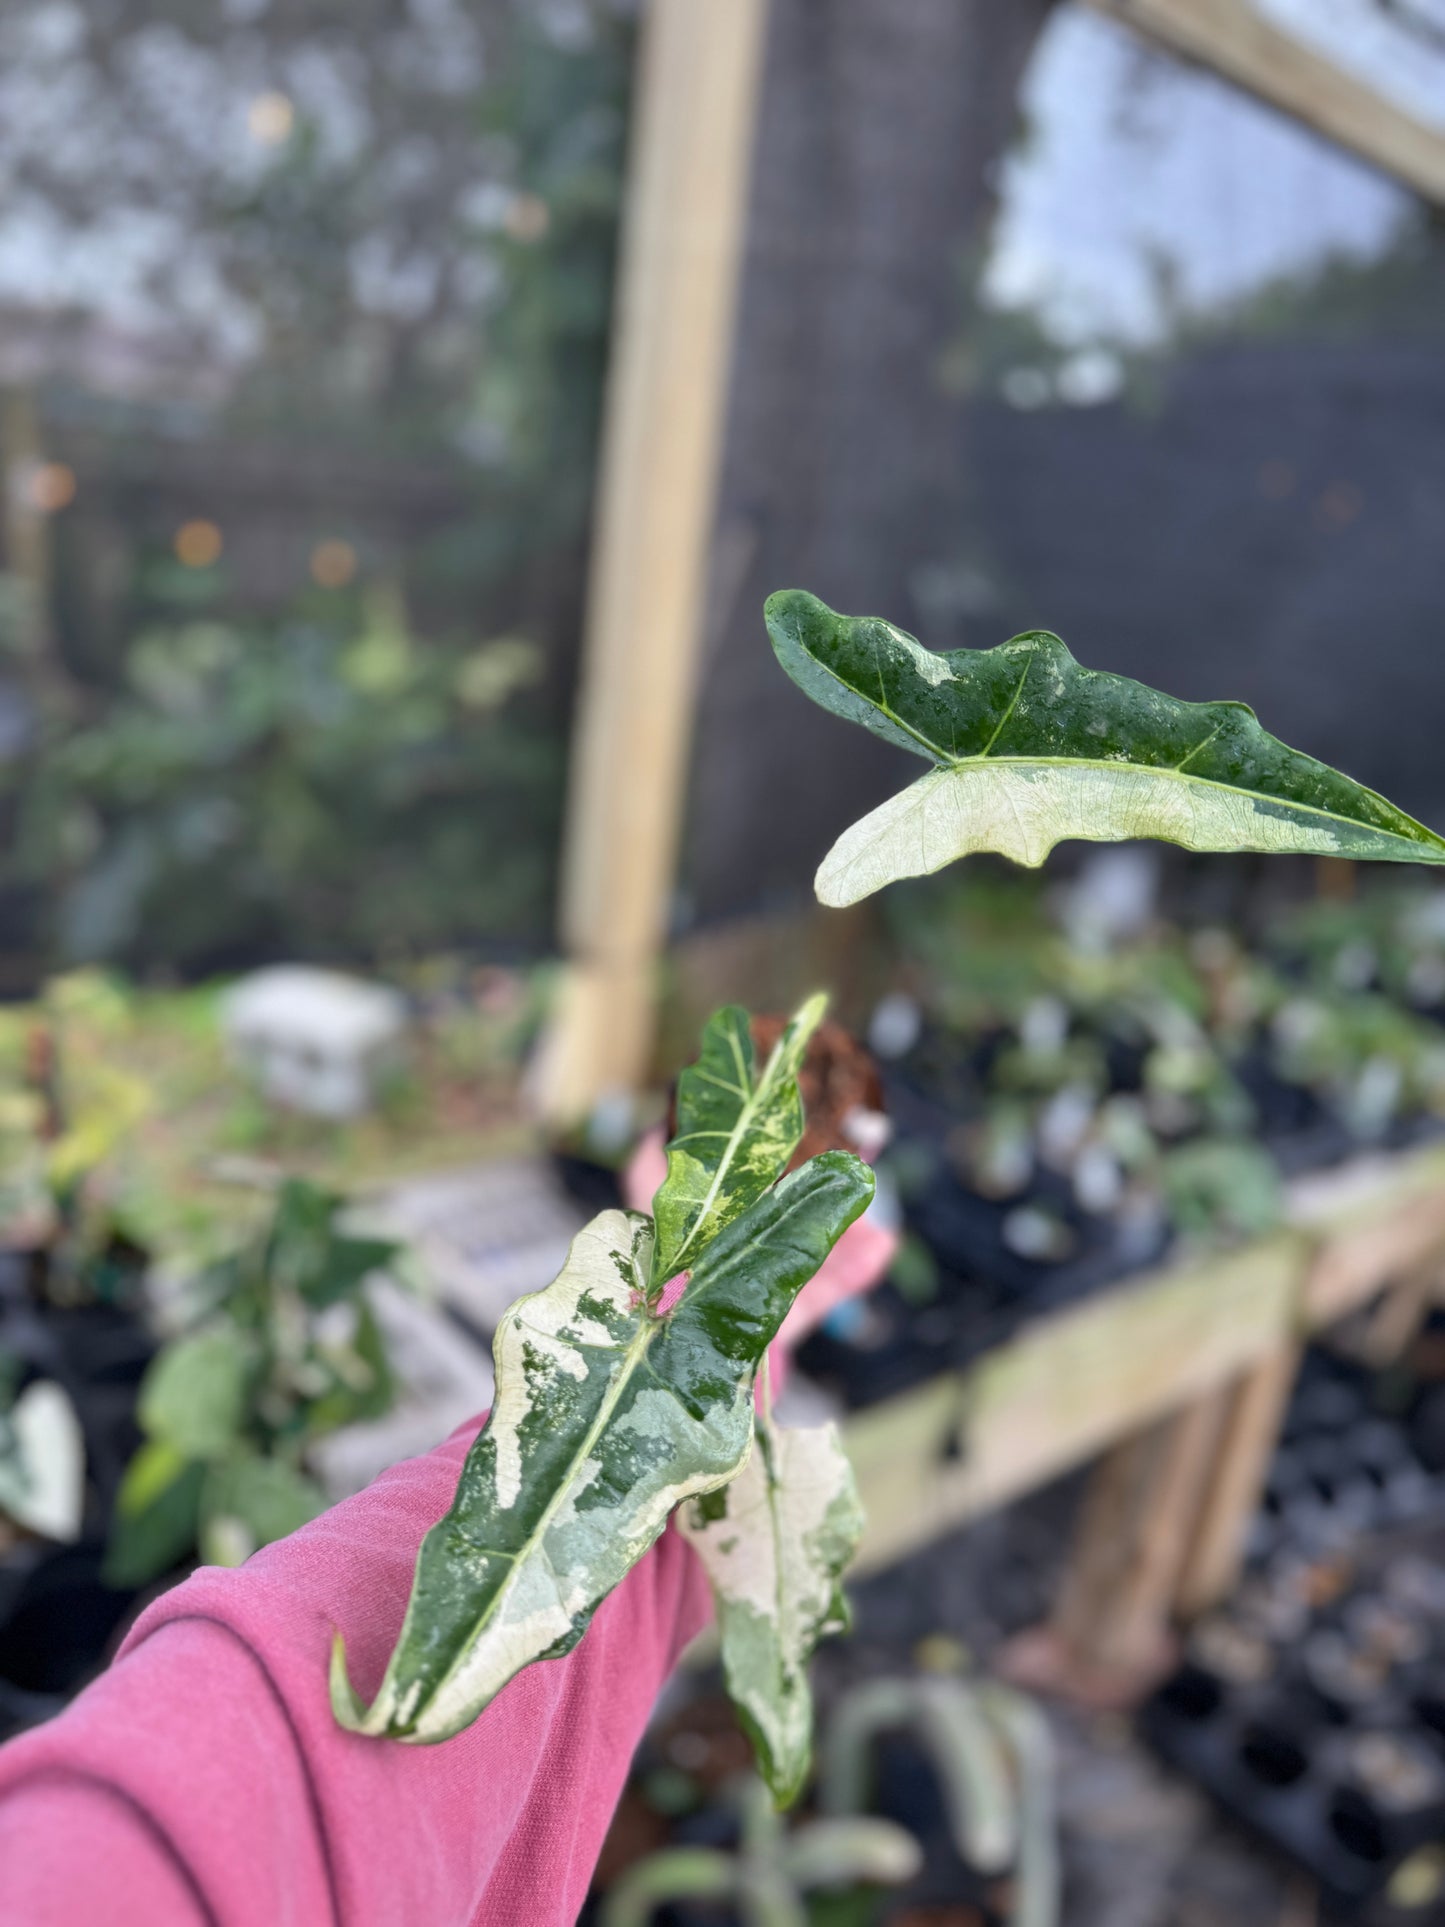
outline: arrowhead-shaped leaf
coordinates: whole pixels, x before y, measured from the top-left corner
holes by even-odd
[[[245,1420],[248,1387],[257,1363],[251,1338],[228,1326],[198,1332],[166,1346],[148,1368],[138,1396],[138,1421],[150,1438],[166,1443],[189,1459],[207,1459],[225,1452],[241,1432]]]
[[[701,1557],[715,1591],[727,1688],[752,1740],[761,1773],[780,1807],[791,1803],[805,1784],[811,1760],[813,1708],[806,1665],[820,1637],[846,1629],[849,1617],[839,1582],[857,1547],[864,1519],[852,1471],[834,1425],[805,1430],[779,1429],[758,1420],[757,1446],[743,1471],[725,1489],[698,1500],[681,1515],[682,1527]]]
[[[694,1264],[712,1237],[778,1180],[801,1139],[805,1121],[797,1079],[808,1042],[826,1010],[826,996],[816,994],[793,1016],[761,1071],[756,1065],[748,1012],[734,1005],[718,1010],[705,1027],[699,1060],[680,1074],[676,1103],[677,1134],[667,1145],[667,1174],[654,1199],[656,1239],[652,1271],[654,1291]]]
[[[559,1279],[509,1310],[495,1335],[497,1390],[490,1421],[469,1452],[452,1509],[423,1541],[406,1618],[377,1695],[368,1709],[349,1686],[340,1639],[333,1650],[332,1705],[338,1721],[352,1730],[424,1742],[443,1740],[465,1727],[524,1665],[572,1650],[600,1602],[657,1539],[674,1505],[732,1479],[747,1458],[752,1430],[751,1390],[755,1367],[797,1294],[872,1196],[872,1172],[849,1153],[827,1153],[799,1169],[718,1234],[702,1255],[676,1308],[661,1318],[646,1303],[653,1231],[646,1217],[608,1210],[577,1235]]]
[[[778,660],[799,687],[822,706],[923,757],[936,767],[846,831],[825,859],[815,880],[819,899],[835,907],[855,902],[899,877],[928,874],[969,853],[992,851],[1034,868],[1061,839],[1161,838],[1200,851],[1304,852],[1362,859],[1445,863],[1445,841],[1374,792],[1266,734],[1247,705],[1234,702],[1191,703],[1166,696],[1126,677],[1083,669],[1057,635],[1029,631],[992,649],[933,653],[884,619],[841,617],[804,591],[784,591],[769,598],[765,617]]]

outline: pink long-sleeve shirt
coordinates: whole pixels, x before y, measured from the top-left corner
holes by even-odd
[[[602,1604],[580,1646],[566,1658],[533,1666],[513,1680],[467,1732],[433,1748],[359,1738],[336,1727],[328,1705],[327,1667],[333,1626],[343,1630],[358,1690],[373,1693],[401,1623],[421,1535],[447,1510],[475,1421],[428,1456],[393,1467],[368,1489],[233,1571],[204,1568],[141,1615],[112,1667],[57,1719],[0,1749],[0,1921],[11,1927],[450,1927],[559,1927],[576,1919],[631,1760],[662,1682],[709,1611],[706,1583],[691,1549],[671,1530]]]
[[[335,1726],[326,1682],[333,1629],[344,1632],[352,1683],[371,1698],[402,1622],[421,1537],[450,1507],[463,1457],[481,1423],[473,1420],[428,1456],[394,1466],[365,1491],[232,1570],[205,1567],[142,1614],[111,1668],[54,1721],[0,1748],[0,1927],[509,1927],[570,1927],[580,1908],[637,1745],[666,1675],[711,1611],[707,1583],[691,1549],[671,1529],[605,1601],[573,1654],[526,1668],[463,1734],[431,1748],[360,1738]],[[853,1225],[803,1292],[775,1346],[775,1384],[790,1344],[837,1304],[876,1283],[892,1257],[897,1235],[868,1215]]]

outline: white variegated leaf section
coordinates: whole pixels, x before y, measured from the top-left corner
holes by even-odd
[[[1121,764],[1014,762],[989,759],[933,771],[859,820],[838,839],[816,873],[818,899],[830,907],[847,907],[902,877],[931,874],[966,855],[993,851],[1027,867],[1038,867],[1058,842],[1072,839],[1107,841],[1147,838],[1169,841],[1195,851],[1251,850],[1349,856],[1355,847],[1379,840],[1345,819],[1204,782],[1174,772]]]
[[[651,1229],[635,1215],[607,1210],[576,1236],[563,1270],[548,1288],[520,1299],[503,1318],[494,1340],[498,1389],[470,1507],[489,1525],[541,1498],[534,1517],[516,1519],[516,1532],[484,1531],[468,1575],[465,1545],[458,1544],[449,1606],[465,1613],[469,1577],[476,1587],[475,1623],[441,1677],[412,1667],[404,1684],[395,1658],[370,1709],[362,1709],[347,1685],[340,1648],[333,1656],[333,1705],[351,1730],[377,1734],[404,1728],[407,1739],[434,1742],[462,1729],[526,1663],[574,1640],[601,1598],[619,1582],[658,1536],[676,1505],[731,1476],[749,1449],[750,1396],[744,1384],[698,1421],[667,1390],[648,1388],[639,1369],[661,1328],[641,1307],[651,1243]],[[554,1428],[535,1423],[539,1409],[550,1408],[569,1421],[579,1406],[589,1407],[586,1422],[559,1478]],[[410,1626],[404,1627],[397,1652],[406,1650]],[[598,1502],[598,1484],[617,1496]]]
[[[835,1426],[794,1431],[767,1426],[759,1420],[757,1446],[743,1471],[720,1493],[683,1511],[681,1526],[704,1563],[716,1597],[727,1687],[754,1742],[761,1770],[779,1804],[790,1804],[805,1783],[811,1758],[813,1716],[806,1665],[820,1638],[846,1627],[847,1617],[839,1582],[862,1536],[863,1516],[853,1474]]]

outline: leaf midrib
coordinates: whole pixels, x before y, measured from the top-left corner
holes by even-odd
[[[727,1143],[711,1180],[699,1204],[695,1218],[672,1260],[671,1275],[675,1276],[686,1269],[685,1256],[697,1242],[699,1231],[716,1201],[743,1134],[760,1107],[764,1095],[769,1092],[788,1032],[785,1028],[751,1090],[745,1099],[734,1127],[726,1134]],[[736,1060],[740,1076],[746,1081],[747,1071],[735,1031],[729,1030],[728,1041]],[[654,1285],[664,1285],[669,1281],[653,1279]]]
[[[622,1354],[622,1363],[582,1441],[569,1462],[568,1471],[520,1547],[508,1554],[479,1545],[477,1549],[490,1557],[500,1557],[508,1561],[512,1569],[475,1620],[454,1661],[448,1667],[422,1705],[433,1703],[475,1650],[478,1641],[508,1595],[527,1556],[542,1544],[554,1519],[575,1486],[578,1470],[585,1462],[609,1422],[638,1365],[645,1362],[647,1350],[664,1323],[644,1308],[640,1327]]]
[[[775,1439],[769,1437],[766,1442],[768,1449],[764,1451],[764,1480],[773,1546],[773,1586],[777,1620],[780,1674],[787,1671],[788,1637],[791,1631],[787,1609],[788,1590],[784,1573],[784,1553],[780,1504],[782,1483],[775,1470],[774,1453],[776,1449]]]
[[[458,1658],[450,1664],[427,1699],[428,1703],[435,1701],[471,1652],[514,1584],[527,1554],[542,1543],[552,1522],[575,1484],[577,1473],[611,1419],[637,1368],[648,1366],[647,1353],[656,1336],[668,1328],[671,1316],[660,1318],[643,1305],[639,1329],[622,1355],[622,1363],[579,1447],[569,1460],[569,1470],[521,1546],[508,1556],[512,1570],[472,1625],[470,1635],[461,1645]],[[736,1256],[738,1263],[765,1241],[765,1234],[759,1231]],[[706,1280],[692,1295],[694,1307],[707,1297],[712,1280]],[[659,1378],[657,1383],[676,1401],[677,1390]],[[802,1201],[790,1200],[789,1213]],[[477,1548],[494,1556],[487,1547]],[[779,1222],[786,1222],[787,1212]]]

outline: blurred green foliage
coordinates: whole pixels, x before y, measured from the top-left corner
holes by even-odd
[[[270,464],[292,528],[242,487],[235,515],[267,522],[268,582],[238,570],[246,529],[228,526],[223,555],[185,568],[168,553],[172,524],[141,499],[104,512],[83,468],[75,506],[54,518],[55,620],[26,618],[24,584],[0,595],[0,899],[7,913],[8,981],[28,989],[54,968],[91,960],[189,976],[283,955],[392,964],[444,949],[534,951],[547,943],[570,690],[608,341],[634,20],[615,0],[581,0],[565,14],[504,0],[474,22],[485,57],[454,84],[425,64],[347,50],[343,85],[361,87],[373,136],[349,155],[298,106],[293,130],[245,182],[185,180],[193,247],[251,308],[263,349],[219,404],[184,403],[224,464],[233,444],[248,474]],[[319,588],[305,574],[312,543],[347,526],[325,489],[352,452],[365,463],[379,528],[348,541],[356,577]],[[105,409],[83,397],[84,419],[155,451],[145,474],[166,475],[166,410]],[[199,18],[189,23],[197,60],[223,58],[226,32]],[[404,10],[386,26],[398,50],[423,28]],[[70,539],[91,513],[113,513],[102,541]],[[142,135],[166,164],[168,132],[147,123]],[[407,187],[424,146],[435,178]],[[127,12],[114,31],[148,31]],[[280,41],[306,24],[272,22]],[[413,483],[431,507],[408,509]]]
[[[921,895],[900,890],[889,914],[927,1030],[909,1057],[909,1076],[957,1118],[946,1155],[971,1189],[990,1199],[1027,1199],[1038,1181],[1063,1180],[1082,1213],[1141,1226],[1165,1222],[1185,1239],[1245,1238],[1278,1223],[1284,1202],[1279,1157],[1293,1170],[1445,1116],[1445,897],[1429,888],[1382,885],[1347,903],[1321,901],[1275,919],[1252,945],[1218,926],[1187,932],[1163,922],[1110,942],[1071,920],[1066,899],[1052,903],[1034,881],[982,875]],[[1074,1249],[1067,1227],[1037,1204],[1016,1212],[1004,1236],[1023,1255],[1060,1259]],[[905,1157],[898,1180],[917,1189],[926,1173],[910,1173]]]
[[[342,1123],[309,1117],[270,1106],[227,1057],[220,1027],[224,986],[140,991],[97,969],[75,971],[53,979],[34,1003],[0,1007],[0,1245],[46,1250],[49,1296],[76,1302],[125,1294],[140,1258],[183,1273],[212,1261],[259,1222],[258,1179],[269,1184],[289,1175],[346,1190],[517,1148],[527,1135],[517,1120],[516,1088],[521,1068],[548,1006],[549,972],[474,967],[442,955],[396,973],[413,1010],[406,1057],[377,1111]]]
[[[541,676],[540,652],[512,637],[450,650],[414,636],[396,596],[372,589],[342,612],[303,607],[272,620],[194,613],[143,627],[127,647],[119,685],[83,719],[55,727],[21,773],[11,874],[46,890],[53,948],[66,961],[123,960],[135,967],[198,972],[274,953],[404,960],[448,944],[476,945],[509,933],[538,936],[560,764],[554,741],[517,700]]]
[[[173,1567],[197,1548],[208,1563],[237,1564],[259,1546],[294,1530],[324,1508],[326,1496],[304,1471],[306,1446],[343,1424],[383,1415],[395,1394],[383,1337],[362,1289],[366,1278],[392,1261],[396,1247],[384,1241],[348,1236],[339,1225],[340,1198],[302,1180],[282,1185],[269,1225],[237,1251],[206,1269],[193,1286],[191,1327],[160,1350],[141,1385],[137,1414],[146,1439],[126,1471],[111,1528],[106,1574],[115,1585],[137,1586]]]

